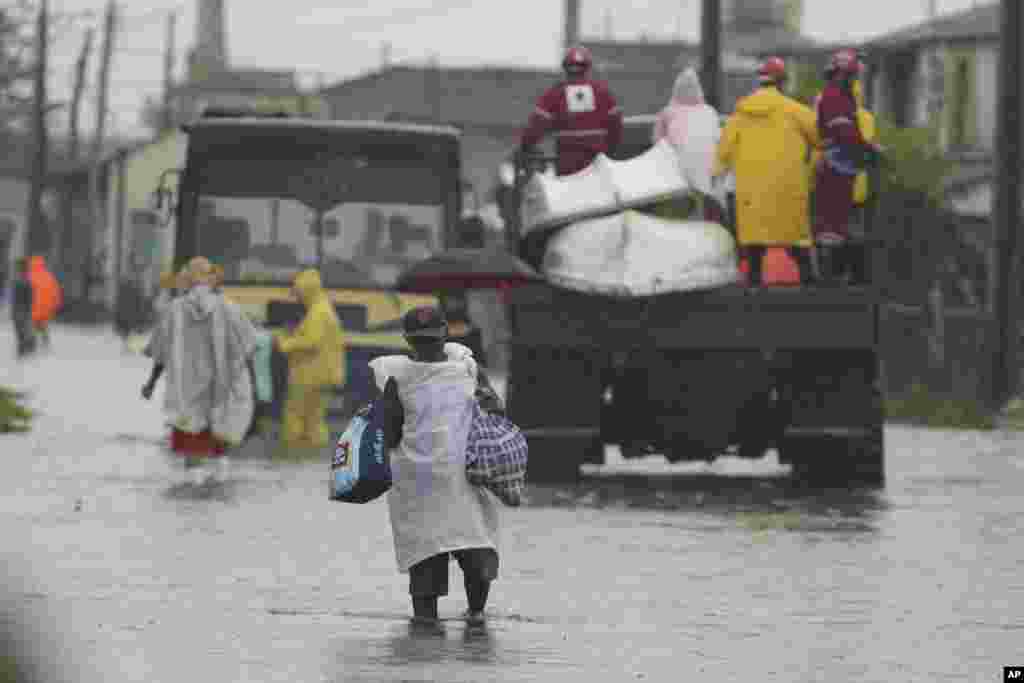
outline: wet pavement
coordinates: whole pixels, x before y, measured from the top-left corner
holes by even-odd
[[[457,618],[465,606],[458,569],[452,565],[452,594],[440,604],[445,620],[437,632],[411,631],[405,579],[395,568],[386,504],[346,505],[327,501],[326,461],[283,461],[258,442],[236,458],[224,484],[185,485],[176,461],[163,453],[159,394],[148,404],[137,397],[149,370],[146,360],[124,349],[113,333],[57,327],[52,353],[15,365],[9,324],[0,322],[0,383],[27,389],[41,414],[28,436],[1,436],[0,521],[8,579],[1,613],[16,625],[48,681],[290,681],[964,681],[1001,681],[1002,666],[1024,664],[1024,437],[888,428],[887,488],[882,492],[796,491],[770,460],[753,464],[723,460],[710,467],[669,466],[657,457],[590,470],[579,487],[533,487],[528,507],[505,510],[501,576],[493,588],[487,627],[469,628]]]

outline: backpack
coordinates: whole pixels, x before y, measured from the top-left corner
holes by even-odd
[[[366,503],[378,498],[391,488],[392,480],[388,448],[386,444],[387,421],[388,417],[382,401],[378,399],[356,413],[337,442],[330,470],[329,496],[331,500],[354,503]]]

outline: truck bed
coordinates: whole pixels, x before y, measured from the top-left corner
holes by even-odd
[[[700,292],[672,293],[645,298],[626,299],[562,289],[544,283],[515,290],[510,296],[515,318],[514,343],[532,347],[627,349],[646,348],[701,350],[756,349],[874,349],[878,339],[878,294],[870,287],[766,287],[757,289],[735,286]]]

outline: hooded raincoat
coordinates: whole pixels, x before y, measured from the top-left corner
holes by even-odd
[[[398,567],[402,573],[419,562],[440,553],[471,548],[498,548],[499,514],[497,499],[489,490],[469,484],[466,474],[466,451],[475,398],[478,368],[468,347],[448,342],[444,348],[449,361],[434,363],[417,362],[404,356],[384,356],[370,362],[377,386],[383,391],[389,377],[395,378],[404,413],[403,435],[398,447],[389,452],[393,483],[387,496]]]
[[[256,328],[237,308],[230,306],[207,285],[201,284],[192,287],[187,294],[174,300],[155,329],[145,351],[155,362],[165,367],[165,410],[173,428],[191,434],[198,434],[208,430],[218,439],[232,445],[240,443],[248,430],[254,411],[252,384],[247,362],[256,348]]]
[[[325,421],[327,395],[325,388],[342,386],[346,378],[345,356],[346,346],[343,332],[332,303],[323,288],[319,272],[307,269],[296,276],[294,286],[306,309],[306,314],[294,334],[281,334],[277,341],[278,349],[288,357],[288,385],[283,428],[286,442],[325,446],[328,439],[328,430]]]
[[[763,86],[737,103],[736,110],[727,123],[718,147],[716,175],[734,169],[736,182],[737,239],[740,245],[804,245],[809,243],[810,233],[808,209],[811,151],[820,145],[814,111],[770,86]]]
[[[44,326],[53,319],[63,303],[63,296],[61,287],[55,277],[47,268],[43,256],[32,256],[29,261],[29,273],[28,278],[33,289],[32,320],[36,326]]]
[[[713,187],[712,182],[716,151],[721,135],[721,130],[718,112],[705,102],[703,91],[696,72],[691,68],[687,68],[676,78],[671,101],[656,117],[652,137],[655,144],[667,138],[675,149],[687,178],[702,194],[711,195]]]

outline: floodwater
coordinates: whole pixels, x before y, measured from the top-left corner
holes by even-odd
[[[750,465],[726,460],[704,470],[666,465],[659,457],[592,470],[578,487],[532,488],[530,505],[505,511],[500,580],[493,587],[487,627],[469,629],[457,618],[465,606],[458,569],[452,566],[452,594],[440,604],[445,620],[437,632],[411,631],[406,580],[395,569],[386,504],[348,505],[327,501],[326,462],[278,462],[257,443],[234,462],[225,484],[186,486],[175,462],[163,453],[159,395],[149,404],[137,397],[148,372],[147,361],[125,350],[110,332],[57,327],[52,354],[15,365],[9,324],[0,323],[0,383],[27,389],[41,414],[29,436],[1,436],[0,521],[7,583],[1,604],[43,680],[80,682],[281,681],[845,681],[1001,681],[1002,666],[1024,664],[1024,439],[1015,435],[888,429],[887,488],[882,492],[794,491],[770,460]]]

